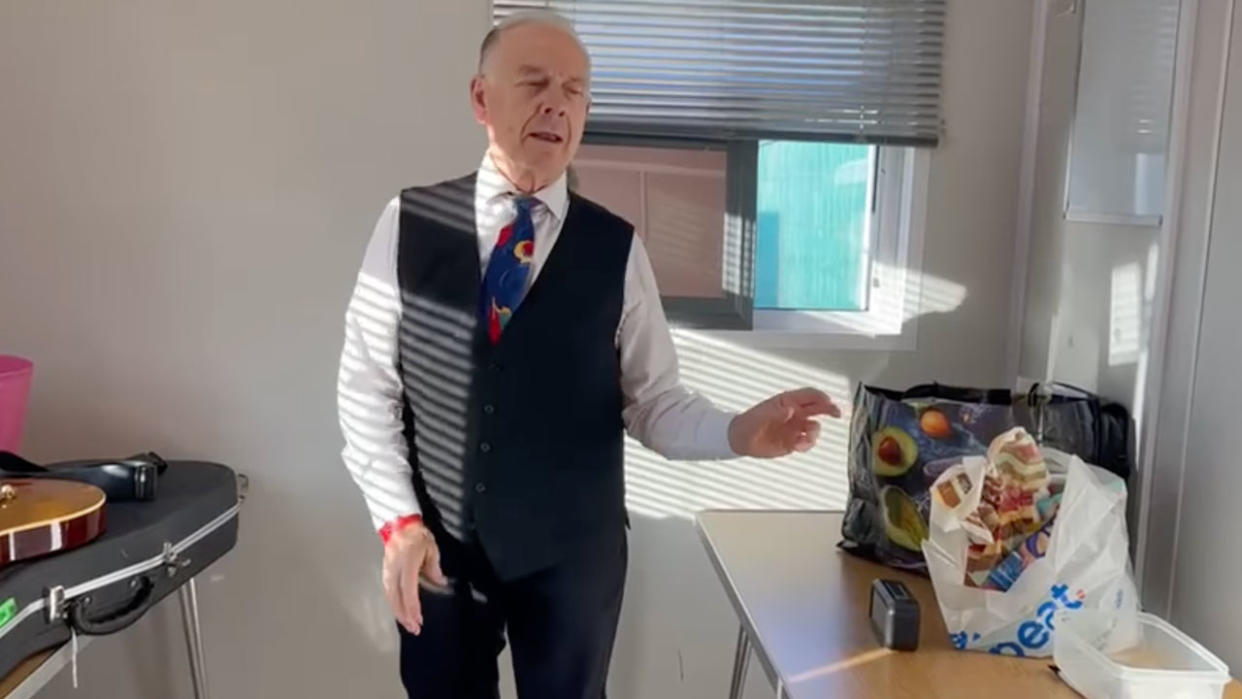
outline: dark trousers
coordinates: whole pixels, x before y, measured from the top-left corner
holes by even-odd
[[[422,588],[420,596],[424,621],[421,635],[415,636],[401,628],[401,678],[410,699],[494,699],[499,696],[497,657],[509,638],[519,699],[602,699],[621,606],[628,552],[625,531],[601,539],[601,543],[543,571],[511,581],[499,581],[478,544],[441,543],[442,569],[451,582],[446,593]]]

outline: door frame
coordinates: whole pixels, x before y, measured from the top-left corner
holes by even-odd
[[[1139,504],[1136,521],[1135,567],[1144,607],[1165,617],[1170,614],[1187,448],[1198,356],[1198,347],[1223,128],[1227,79],[1230,57],[1242,37],[1234,34],[1237,0],[1184,0],[1179,25],[1178,49],[1170,143],[1170,175],[1166,191],[1168,209],[1158,238],[1160,254],[1151,326],[1149,363],[1140,388],[1143,398],[1139,415]]]

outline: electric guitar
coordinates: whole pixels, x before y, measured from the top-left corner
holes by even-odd
[[[81,546],[97,538],[105,529],[105,494],[99,487],[75,481],[39,478],[0,478],[0,566]]]

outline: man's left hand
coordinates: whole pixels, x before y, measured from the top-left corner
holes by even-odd
[[[820,431],[820,423],[812,418],[819,415],[840,417],[841,412],[828,395],[818,389],[804,388],[778,394],[737,415],[730,424],[728,433],[730,445],[737,455],[767,458],[780,457],[795,452],[806,452],[816,444]]]

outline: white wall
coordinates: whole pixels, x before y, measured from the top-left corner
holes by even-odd
[[[1167,240],[1154,228],[1066,223],[1061,218],[1078,36],[1078,17],[1058,14],[1059,3],[1050,3],[1031,247],[1020,374],[1038,378],[1048,375],[1080,384],[1125,403],[1148,418],[1150,482],[1145,492],[1147,512],[1132,531],[1143,540],[1137,562],[1144,607],[1171,620],[1237,668],[1242,666],[1242,644],[1236,632],[1242,622],[1232,598],[1242,566],[1237,556],[1222,552],[1222,542],[1238,529],[1231,495],[1241,488],[1231,427],[1242,382],[1236,378],[1237,351],[1242,342],[1237,319],[1238,277],[1232,268],[1242,256],[1237,232],[1242,170],[1242,13],[1234,13],[1231,63],[1226,77],[1222,58],[1229,52],[1229,8],[1236,0],[1198,0],[1186,85],[1186,132],[1172,145],[1183,153],[1180,196],[1169,210],[1173,223]],[[1155,325],[1155,311],[1166,301],[1170,308],[1164,333]],[[1161,267],[1166,265],[1171,301],[1160,300]],[[1164,357],[1147,383],[1148,359]],[[1138,478],[1131,483],[1133,500],[1144,483]]]
[[[212,570],[201,589],[208,659],[214,696],[398,696],[394,634],[376,582],[379,548],[339,460],[333,393],[342,312],[366,235],[383,202],[401,186],[460,173],[476,163],[483,141],[467,115],[466,88],[476,41],[486,26],[486,3],[380,1],[343,4],[276,1],[173,4],[139,0],[102,4],[78,2],[7,3],[0,10],[0,348],[34,357],[38,366],[28,437],[29,455],[45,459],[146,450],[225,461],[251,475],[239,549]],[[1030,19],[1028,0],[950,0],[945,87],[946,137],[932,157],[917,352],[775,350],[729,345],[702,334],[678,333],[687,382],[738,409],[775,390],[815,382],[846,400],[859,379],[896,387],[929,381],[1002,386]],[[736,623],[695,536],[690,517],[701,506],[839,507],[844,501],[845,422],[828,425],[820,449],[782,463],[672,464],[630,448],[630,502],[634,513],[631,570],[612,678],[613,697],[717,697],[725,693]],[[84,691],[71,695],[64,677],[47,696],[186,696],[185,665],[173,605],[165,605],[134,630],[96,644],[83,658]],[[104,671],[120,671],[118,685],[101,685]],[[766,694],[756,671],[751,696]]]
[[[1189,94],[1184,176],[1170,281],[1167,330],[1159,340],[1165,343],[1164,361],[1156,377],[1160,384],[1151,452],[1153,465],[1148,520],[1142,532],[1146,539],[1142,562],[1144,603],[1163,614],[1169,614],[1172,599],[1173,563],[1186,460],[1188,431],[1194,388],[1200,321],[1218,170],[1217,160],[1224,115],[1225,62],[1230,52],[1229,11],[1237,0],[1200,0]],[[1242,51],[1242,34],[1233,34],[1234,55]]]
[[[1082,35],[1082,3],[1056,0],[1032,3],[1038,13],[1042,7],[1045,45],[1041,70],[1031,215],[1017,369],[1019,378],[1040,381],[1052,380],[1072,384],[1124,405],[1134,418],[1134,445],[1141,445],[1148,370],[1152,355],[1153,310],[1161,266],[1169,253],[1159,225],[1125,225],[1067,220],[1064,214]],[[1137,531],[1144,464],[1138,459],[1130,483],[1129,516],[1133,531]]]
[[[1237,675],[1242,665],[1242,615],[1233,599],[1242,559],[1220,548],[1237,529],[1236,508],[1229,496],[1241,488],[1232,423],[1242,385],[1237,372],[1237,354],[1242,342],[1238,320],[1239,277],[1233,268],[1242,255],[1237,223],[1242,215],[1242,84],[1242,10],[1234,0],[1204,0],[1200,3],[1187,148],[1186,184],[1179,227],[1162,390],[1153,452],[1156,458],[1150,516],[1147,525],[1147,563],[1144,568],[1144,601],[1223,657]]]
[[[1235,417],[1242,389],[1242,375],[1238,371],[1238,352],[1242,345],[1242,325],[1237,304],[1242,295],[1242,278],[1235,269],[1242,256],[1242,240],[1237,222],[1242,221],[1242,112],[1242,12],[1234,16],[1232,53],[1229,62],[1216,188],[1202,305],[1191,413],[1185,438],[1184,475],[1175,552],[1170,618],[1219,653],[1236,672],[1242,668],[1242,607],[1235,602],[1236,581],[1242,578],[1242,560],[1234,546],[1220,546],[1239,530],[1234,494],[1242,490],[1242,470],[1238,469]]]
[[[477,40],[487,23],[484,3],[384,1],[340,3],[287,0],[69,2],[0,3],[0,347],[34,358],[37,372],[28,431],[29,455],[46,459],[153,449],[167,456],[200,457],[225,462],[251,475],[252,494],[242,514],[240,545],[208,575],[200,589],[212,689],[216,697],[397,696],[394,628],[385,613],[377,576],[380,547],[340,461],[334,402],[344,306],[371,226],[385,202],[403,185],[473,168],[484,143],[464,108]],[[83,693],[70,693],[67,672],[48,697],[186,697],[186,667],[174,599],[138,629],[92,647],[82,660]],[[118,685],[102,681],[117,670]]]
[[[1042,74],[1032,214],[1019,375],[1033,380],[1055,379],[1080,386],[1135,409],[1141,366],[1150,333],[1150,290],[1154,291],[1159,227],[1070,222],[1063,217],[1081,37],[1081,18],[1077,12],[1065,12],[1066,3],[1050,2],[1044,19],[1047,34]]]

